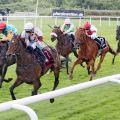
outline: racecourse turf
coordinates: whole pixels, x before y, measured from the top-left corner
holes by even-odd
[[[34,109],[37,114],[39,118],[39,120],[120,120],[119,112],[120,110],[120,85],[118,84],[109,82],[105,84],[86,89],[80,91],[56,98],[54,103],[51,104],[48,100],[29,105],[30,107]],[[103,36],[105,37],[113,48],[115,51],[117,47],[117,43],[115,39],[116,31],[116,22],[115,20],[111,21],[110,27],[108,21],[109,20],[102,20],[101,26],[100,27],[99,20],[93,20],[92,22],[98,29],[98,35]],[[75,69],[73,76],[74,77],[72,81],[69,80],[65,69],[62,69],[61,73],[60,74],[60,82],[57,89],[80,83],[85,82],[89,80],[89,77],[87,73],[86,68],[83,68],[78,65]],[[113,56],[109,53],[106,56],[101,68],[94,79],[100,78],[106,76],[120,73],[120,57],[118,56],[117,56],[115,61],[115,65],[111,64]],[[14,65],[10,67],[5,78],[12,77],[15,79],[9,83],[3,83],[3,85],[1,89],[0,90],[0,103],[1,103],[12,100],[9,91],[9,87],[12,85],[15,80],[16,76],[15,71],[16,66]],[[16,110],[8,110],[10,111],[2,112],[0,114],[0,120],[29,120],[29,117],[24,113],[20,111]],[[44,93],[49,91],[53,88],[54,78],[53,73],[49,74],[46,74],[41,78],[42,86],[39,90],[39,93]],[[53,18],[47,19],[43,18],[42,27],[42,28],[44,35],[44,41],[50,45],[55,46],[55,43],[50,42],[50,34],[51,30],[48,26],[48,24],[52,25],[53,27],[54,23],[54,22]],[[31,85],[23,84],[15,89],[15,94],[17,98],[21,98],[26,97],[31,95],[32,87]],[[12,20],[8,23],[14,24],[17,28],[19,33],[22,32],[24,20]],[[76,20],[72,20],[76,27],[77,27],[79,23],[78,19],[74,19]],[[57,24],[61,25],[63,21],[63,19],[59,19]],[[75,58],[71,53],[70,57],[72,60],[72,62],[76,59]],[[40,28],[41,21],[37,19],[37,24]],[[82,25],[88,20],[82,20],[80,25]],[[72,63],[69,63],[70,69],[72,64]]]

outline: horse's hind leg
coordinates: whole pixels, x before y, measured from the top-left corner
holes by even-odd
[[[37,80],[33,82],[33,86],[34,88],[32,92],[32,95],[36,95],[38,91],[38,90],[41,86],[42,85],[39,79],[37,79]]]
[[[55,69],[54,67],[54,74],[55,78],[54,85],[52,91],[54,91],[57,87],[59,83],[59,75],[60,69],[58,65]],[[50,101],[52,104],[54,102],[54,98],[51,98]]]
[[[15,88],[23,83],[23,81],[18,78],[17,78],[15,82],[10,88],[10,93],[13,100],[16,100],[16,98],[13,91]]]

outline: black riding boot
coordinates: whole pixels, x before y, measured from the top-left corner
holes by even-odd
[[[101,49],[101,42],[99,38],[96,38],[94,39],[98,45],[99,49]]]
[[[38,61],[39,61],[44,64],[46,60],[46,58],[43,52],[41,52],[43,51],[38,48],[35,48],[34,51],[34,53],[38,59]]]

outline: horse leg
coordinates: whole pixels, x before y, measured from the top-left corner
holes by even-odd
[[[76,49],[75,49],[71,52],[73,52],[75,57],[78,58],[78,55]],[[85,66],[81,63],[80,65],[84,68]]]
[[[113,66],[115,62],[115,58],[120,52],[119,47],[116,51],[116,53],[113,58],[112,61]]]
[[[96,69],[95,74],[97,73],[97,72],[100,68],[105,56],[107,52],[106,51],[102,53],[98,64]]]
[[[33,86],[34,88],[32,92],[32,96],[35,95],[37,95],[38,90],[41,86],[42,85],[39,79],[37,79],[37,80],[33,82]]]
[[[82,60],[78,58],[75,62],[74,62],[69,75],[69,80],[72,80],[73,76],[73,71],[75,67],[77,64],[81,64],[82,62]]]
[[[17,78],[13,85],[10,87],[10,92],[12,99],[12,100],[16,100],[16,98],[13,91],[16,87],[22,84],[23,82],[21,79]]]
[[[54,85],[52,91],[54,91],[57,87],[59,83],[59,73],[60,71],[59,66],[55,68],[54,69],[54,74],[55,78]],[[54,98],[51,98],[50,101],[50,103],[53,103],[54,102]]]
[[[1,76],[2,74],[2,69],[0,67],[0,89],[2,86]]]
[[[86,66],[90,68],[91,65],[91,68],[90,77],[89,81],[90,79],[90,82],[95,74],[95,67],[94,66],[95,60],[91,60],[88,65],[89,66]]]
[[[69,60],[67,56],[66,58],[66,66],[67,74],[69,74],[68,67],[69,67],[68,64],[68,60]]]
[[[7,69],[8,68],[7,64],[4,64],[2,68],[2,71],[1,80],[6,82],[10,82],[12,79],[13,78],[8,78],[8,80],[4,79],[5,75],[6,75]]]
[[[78,58],[78,55],[76,49],[73,49],[72,51],[75,57]]]

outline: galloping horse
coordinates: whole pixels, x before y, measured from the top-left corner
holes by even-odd
[[[117,54],[118,55],[120,52],[120,26],[117,26],[116,35],[116,39],[118,42],[117,51],[116,49],[116,54],[113,58],[112,63],[113,65],[115,61],[115,58]]]
[[[12,99],[15,100],[16,98],[13,91],[14,89],[15,88],[23,83],[32,84],[33,86],[33,88],[32,95],[36,95],[38,91],[38,90],[41,86],[40,77],[43,76],[52,66],[54,74],[55,78],[54,85],[52,90],[55,90],[59,83],[59,75],[60,63],[60,59],[58,54],[56,50],[52,48],[48,47],[45,48],[45,50],[49,50],[50,55],[51,54],[53,62],[50,64],[44,65],[44,67],[39,63],[37,59],[36,59],[34,54],[29,52],[26,48],[25,44],[17,35],[17,38],[12,40],[9,44],[9,47],[7,52],[7,56],[12,55],[16,55],[17,62],[17,66],[16,70],[17,78],[14,84],[10,87],[10,91]],[[49,100],[51,101],[49,102],[54,102],[54,98]]]
[[[97,74],[96,73],[100,68],[105,56],[108,51],[112,54],[115,55],[116,55],[116,54],[109,45],[110,44],[106,43],[107,45],[102,51],[100,54],[100,60],[97,66],[96,71],[94,67],[95,62],[98,52],[99,49],[97,43],[93,40],[90,39],[86,34],[85,29],[80,27],[79,29],[78,27],[75,33],[75,43],[80,46],[80,48],[78,52],[78,57],[76,61],[74,63],[70,72],[69,79],[72,79],[73,78],[72,73],[73,75],[73,71],[75,67],[77,64],[81,64],[82,62],[86,62],[87,64],[87,68],[91,70],[90,76],[90,80],[92,80],[93,75]]]
[[[73,52],[76,57],[78,57],[76,50],[77,49],[73,49],[73,45],[72,40],[71,41],[69,37],[68,39],[68,36],[64,34],[63,33],[60,29],[60,27],[56,26],[54,26],[54,27],[51,34],[51,40],[52,42],[56,40],[57,38],[56,48],[58,52],[58,54],[66,58],[66,63],[67,75],[68,73],[68,62],[69,54]]]
[[[8,48],[8,41],[4,41],[6,42],[0,42],[0,89],[2,86],[2,82],[5,81],[5,82],[9,82],[13,79],[11,78],[6,79],[3,77],[5,77],[7,70],[8,66],[13,65],[16,61],[15,56],[12,56],[6,57],[6,53]]]

